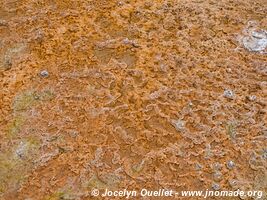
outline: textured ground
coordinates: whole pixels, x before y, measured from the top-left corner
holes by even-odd
[[[131,189],[149,188],[153,189],[166,188],[175,190],[242,189],[267,190],[267,109],[267,31],[267,0],[135,0],[129,1],[101,0],[1,0],[0,7],[0,186],[0,200],[49,200],[70,199],[85,200],[90,199],[90,188]]]

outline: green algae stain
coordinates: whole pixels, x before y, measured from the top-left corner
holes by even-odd
[[[87,183],[86,186],[90,189],[97,189],[101,190],[108,189],[113,190],[117,189],[119,184],[120,184],[121,180],[121,178],[117,175],[113,173],[109,173],[102,175],[101,178],[100,178],[95,175],[93,175]]]
[[[13,106],[14,111],[24,111],[31,107],[35,102],[38,98],[38,97],[34,92],[30,92],[28,91],[16,97],[14,101]]]
[[[40,100],[44,101],[48,101],[53,99],[55,96],[53,92],[49,90],[47,90],[43,91],[43,92],[39,94]]]
[[[26,122],[27,118],[25,112],[31,108],[39,103],[52,100],[54,96],[53,92],[49,90],[44,90],[46,91],[39,92],[31,91],[27,91],[15,97],[14,101],[13,102],[14,118],[7,124],[7,136],[12,138],[13,137],[17,135],[20,131],[24,123]]]
[[[28,138],[21,141],[20,142],[16,148],[14,152],[14,155],[18,157],[16,158],[20,158],[24,160],[29,160],[36,155],[35,154],[35,153],[38,149],[40,145],[39,141],[36,139],[32,137],[30,138]]]
[[[232,122],[229,122],[227,125],[226,130],[227,128],[227,133],[230,137],[231,139],[235,139],[236,135],[236,124]]]
[[[93,189],[93,188],[100,189],[104,189],[108,188],[108,185],[102,181],[95,175],[93,176],[92,176],[90,180],[89,180],[87,184],[88,188]]]
[[[16,115],[10,123],[8,123],[7,128],[7,136],[12,138],[13,137],[19,133],[25,121],[25,118],[22,116],[18,115],[17,117]]]
[[[43,200],[73,200],[77,199],[71,190],[72,189],[63,189],[65,190],[61,190],[57,191],[50,195],[46,196]]]
[[[0,153],[0,194],[3,193],[8,190],[14,188],[24,180],[27,173],[31,168],[32,166],[32,162],[36,157],[38,153],[39,142],[36,139],[32,138],[28,138],[18,142],[18,144],[10,149]]]
[[[44,198],[44,200],[61,200],[65,199],[64,196],[65,196],[65,192],[61,191],[63,192],[57,192],[51,195]]]
[[[13,102],[13,119],[10,120],[6,127],[6,137],[12,141],[11,145],[6,148],[0,152],[0,195],[10,190],[17,188],[26,178],[26,176],[34,166],[34,160],[38,157],[40,153],[39,149],[40,145],[40,142],[38,138],[30,137],[25,137],[22,139],[16,139],[16,137],[21,131],[24,125],[27,120],[27,111],[31,108],[39,103],[46,101],[51,100],[54,96],[52,92],[48,90],[37,93],[33,91],[27,91],[20,94],[16,96]]]
[[[18,111],[25,111],[29,109],[34,106],[38,102],[44,101],[48,101],[54,98],[54,96],[53,92],[49,90],[46,90],[44,91],[39,92],[35,91],[27,91],[15,97],[13,104],[13,109],[15,112]]]
[[[135,165],[133,165],[132,169],[132,173],[137,175],[137,174],[141,173],[144,168],[145,161],[143,159],[141,162]]]
[[[18,43],[16,44],[15,44],[7,50],[3,56],[1,56],[0,61],[0,70],[1,68],[6,69],[10,69],[12,67],[12,63],[15,59],[20,57],[21,55],[26,53],[27,49],[27,45],[23,43]]]
[[[107,185],[109,188],[110,189],[117,189],[119,184],[120,184],[121,180],[119,176],[118,178],[118,175],[111,173],[107,173],[109,174],[104,175],[102,179],[103,179],[103,180]]]

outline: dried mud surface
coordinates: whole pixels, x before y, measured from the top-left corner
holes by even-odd
[[[176,190],[237,189],[267,191],[267,141],[267,117],[266,112],[267,92],[267,4],[266,0],[191,0],[118,1],[110,0],[93,1],[83,0],[1,0],[0,11],[0,200],[47,200],[68,199],[83,200],[92,199],[89,192],[93,188],[125,189],[138,190],[142,188],[154,189],[165,188]]]

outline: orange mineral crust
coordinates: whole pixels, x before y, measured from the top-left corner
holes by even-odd
[[[115,197],[93,196],[91,191],[95,189],[101,191],[140,191],[144,189],[162,192],[170,190],[181,192],[185,190],[214,191],[228,190],[263,191],[263,195],[259,199],[266,200],[267,181],[267,0],[59,0],[1,0],[0,7],[0,200],[79,200],[102,199],[123,199],[127,197]],[[157,196],[132,197],[128,199],[203,199],[203,197]],[[240,199],[239,197],[209,197],[209,199]],[[258,199],[254,196],[241,199]]]

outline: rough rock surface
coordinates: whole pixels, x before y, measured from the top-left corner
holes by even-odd
[[[90,192],[92,188],[127,189],[138,190],[142,188],[154,189],[165,188],[176,190],[201,190],[212,189],[231,190],[235,189],[248,190],[262,190],[266,192],[267,184],[267,117],[266,113],[267,95],[267,4],[266,0],[179,0],[131,0],[19,0],[1,0],[0,9],[0,188],[0,200],[44,200],[71,199],[84,200],[91,199]]]

